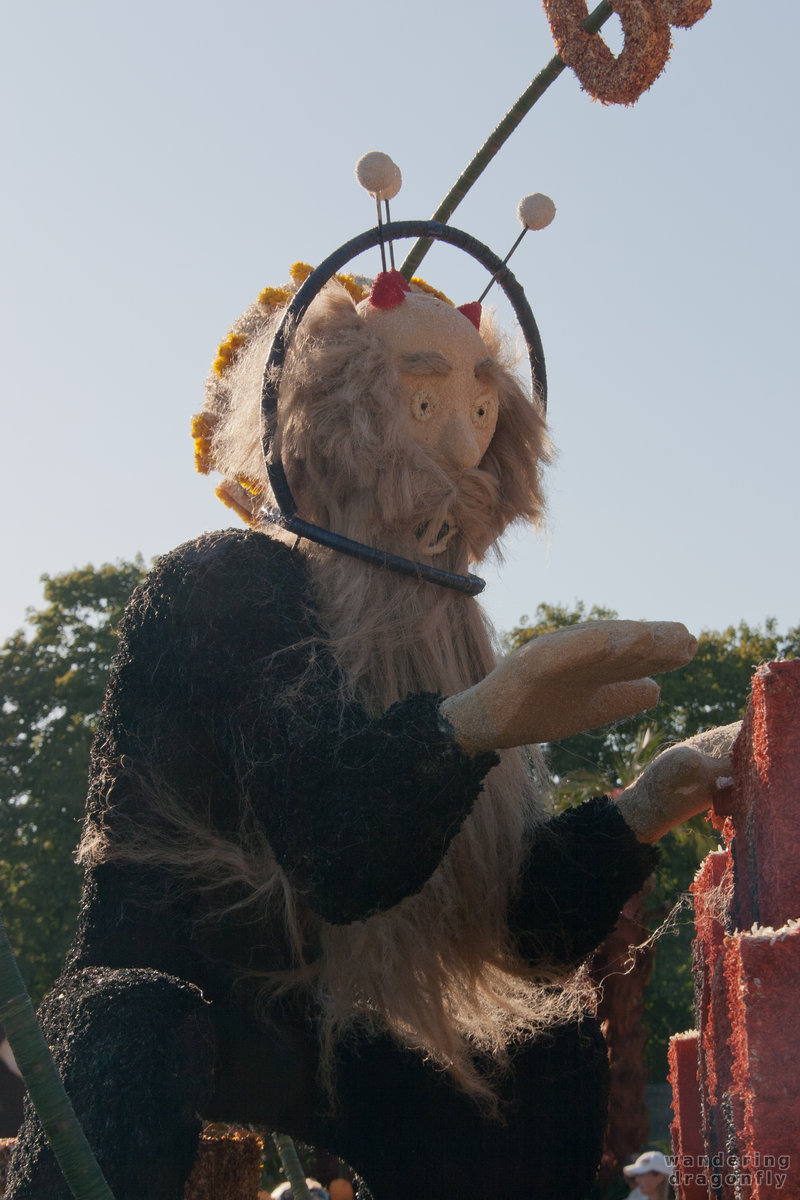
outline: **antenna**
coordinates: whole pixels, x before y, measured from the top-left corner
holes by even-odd
[[[505,267],[511,257],[520,244],[528,230],[543,229],[551,223],[555,216],[556,208],[552,200],[546,195],[539,193],[526,195],[519,203],[517,209],[517,217],[523,225],[523,229],[502,261],[501,267],[493,274],[484,290],[478,299],[477,303],[482,303],[498,276],[499,270]]]

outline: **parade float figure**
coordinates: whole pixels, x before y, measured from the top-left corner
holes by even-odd
[[[398,573],[270,524],[263,515],[275,499],[262,454],[261,377],[275,330],[305,272],[298,268],[289,289],[267,289],[223,342],[196,430],[201,466],[222,473],[221,492],[252,528],[204,535],[160,559],[126,611],[92,759],[88,811],[79,855],[86,872],[79,930],[62,976],[42,1007],[41,1020],[83,1127],[118,1200],[180,1200],[204,1119],[278,1129],[339,1154],[366,1178],[376,1198],[530,1194],[580,1197],[593,1175],[603,1145],[607,1055],[579,968],[655,865],[653,842],[671,825],[708,806],[728,743],[670,750],[615,802],[601,797],[553,818],[545,815],[546,772],[535,746],[640,711],[658,699],[650,674],[686,664],[697,644],[681,625],[602,621],[549,634],[498,663],[478,601],[435,575],[463,581],[511,523],[543,518],[541,475],[550,453],[540,395],[523,387],[487,313],[474,303],[461,310],[389,270],[368,293],[350,277],[332,278],[293,326],[283,366],[266,371],[279,403],[267,438],[305,521],[418,566],[417,574]],[[17,1151],[8,1200],[66,1200],[67,1190],[35,1117],[29,1113]]]

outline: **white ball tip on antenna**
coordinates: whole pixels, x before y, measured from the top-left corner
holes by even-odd
[[[523,226],[529,230],[543,229],[553,221],[556,213],[556,208],[551,198],[539,192],[525,196],[519,203],[517,209],[517,216]]]
[[[357,163],[355,169],[356,178],[361,186],[378,201],[391,200],[396,196],[402,186],[402,177],[400,169],[387,154],[379,151],[372,151],[362,156]]]

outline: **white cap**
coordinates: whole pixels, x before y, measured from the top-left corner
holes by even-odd
[[[650,1172],[654,1172],[669,1176],[673,1174],[673,1169],[662,1152],[658,1151],[649,1151],[642,1154],[634,1163],[623,1168],[623,1173],[629,1177],[636,1177]]]

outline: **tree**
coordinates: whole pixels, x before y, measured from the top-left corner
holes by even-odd
[[[609,794],[633,781],[656,750],[708,728],[733,722],[743,716],[755,667],[761,662],[800,656],[800,625],[781,635],[774,619],[768,618],[762,630],[742,622],[723,631],[702,631],[696,656],[687,666],[659,677],[661,701],[654,711],[552,744],[548,756],[556,783],[554,803],[557,810],[592,795]],[[651,980],[646,995],[644,1019],[650,1033],[645,1055],[653,1081],[664,1081],[667,1069],[667,1047],[670,1035],[694,1026],[691,948],[694,928],[688,888],[701,861],[709,851],[718,848],[718,836],[703,815],[669,832],[659,843],[662,857],[648,901],[649,925],[654,930],[669,917],[658,939]],[[517,649],[536,636],[582,621],[617,617],[615,611],[578,602],[574,608],[541,604],[532,623],[526,616],[506,638],[508,649]]]
[[[85,568],[54,577],[43,576],[46,608],[27,613],[28,629],[18,631],[0,649],[0,891],[8,935],[32,999],[37,1002],[55,979],[74,930],[80,887],[80,874],[72,859],[84,810],[89,752],[104,692],[110,661],[116,646],[116,627],[131,591],[145,574],[144,561],[140,558],[133,562]]]
[[[775,618],[768,618],[762,630],[742,622],[721,632],[703,631],[699,636],[699,648],[693,660],[684,667],[661,677],[661,708],[667,721],[668,737],[684,738],[702,730],[729,723],[742,717],[750,689],[750,681],[756,667],[761,663],[800,656],[800,626],[793,627],[785,634],[779,634]]]

